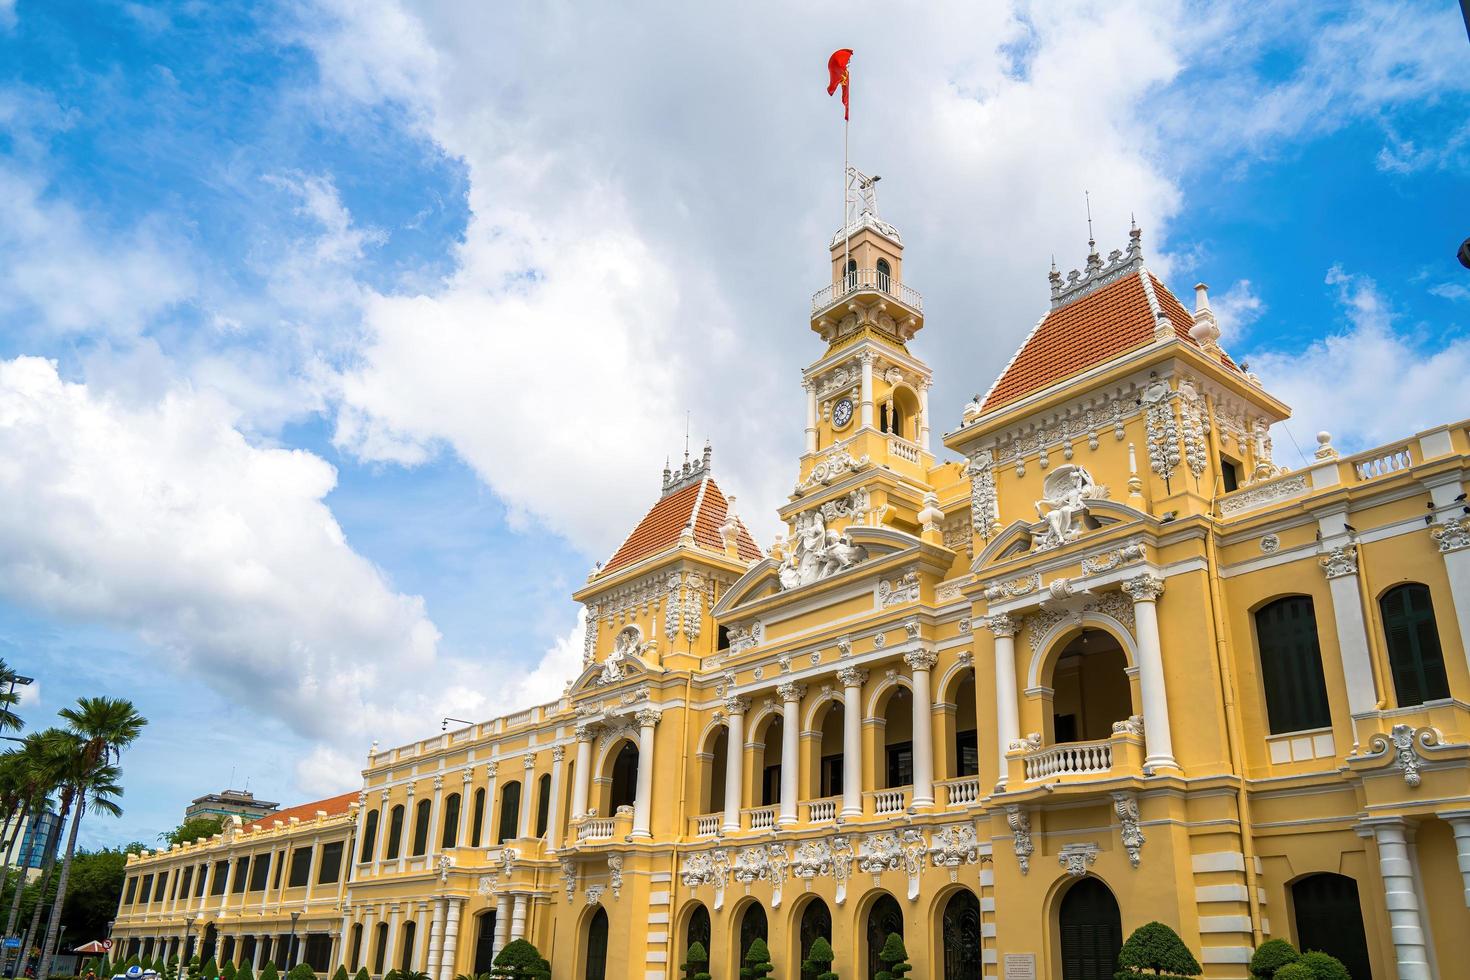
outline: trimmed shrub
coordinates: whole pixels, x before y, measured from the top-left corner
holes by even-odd
[[[817,973],[817,980],[839,980],[839,975],[831,970],[831,964],[835,958],[832,948],[826,939],[819,936],[813,942],[802,965],[803,971]]]
[[[1297,962],[1311,970],[1315,980],[1352,980],[1348,970],[1342,962],[1335,957],[1320,951],[1309,951],[1302,954]]]
[[[877,980],[901,980],[913,968],[907,961],[907,952],[901,936],[890,932],[879,955],[879,959],[886,967],[877,974]]]
[[[767,944],[763,939],[757,938],[752,943],[745,957],[745,965],[740,970],[740,976],[746,980],[762,980],[774,970]]]
[[[220,976],[219,968],[215,959],[212,956],[201,968],[200,977],[204,980],[219,980]]]
[[[1118,955],[1118,966],[1122,968],[1115,975],[1118,980],[1145,975],[1174,978],[1195,977],[1202,973],[1201,967],[1175,931],[1163,923],[1151,921],[1138,928],[1128,938]]]
[[[354,976],[353,980],[371,980],[370,975],[365,967],[360,967],[358,971]]]
[[[219,971],[220,980],[236,980],[237,968],[233,961],[226,961]]]
[[[688,949],[686,953],[686,962],[681,965],[681,970],[686,980],[711,980],[711,976],[707,971],[708,955],[702,943],[695,941]]]
[[[332,980],[350,980],[350,977],[344,964],[339,966],[332,976]]]
[[[268,961],[262,969],[260,980],[280,980],[278,969],[273,961]]]
[[[1286,964],[1278,969],[1274,975],[1275,980],[1315,980],[1311,968],[1300,962],[1300,961]]]
[[[1262,944],[1255,952],[1249,964],[1250,973],[1261,980],[1273,980],[1278,970],[1287,965],[1296,962],[1299,958],[1299,954],[1291,944],[1282,939],[1272,939]]]
[[[507,944],[494,958],[491,976],[505,980],[544,980],[550,976],[550,965],[540,954],[534,945],[523,939],[517,939]]]
[[[287,975],[287,980],[315,980],[315,972],[307,963],[299,963],[293,966]],[[425,973],[422,980],[427,980],[427,976]]]
[[[236,970],[235,980],[254,980],[253,971],[250,962],[245,962]]]

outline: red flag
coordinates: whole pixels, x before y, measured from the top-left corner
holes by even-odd
[[[844,107],[844,119],[849,119],[849,77],[848,66],[853,53],[852,49],[839,49],[832,54],[828,61],[829,76],[828,95],[832,95],[840,84],[842,91],[842,103]]]

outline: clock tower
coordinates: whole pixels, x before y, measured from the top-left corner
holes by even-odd
[[[805,450],[791,500],[781,514],[789,522],[820,498],[829,523],[834,513],[847,522],[894,526],[917,534],[935,460],[930,450],[929,392],[932,376],[929,366],[910,352],[908,345],[924,324],[922,296],[904,283],[901,236],[896,228],[878,216],[875,178],[850,169],[849,184],[857,191],[849,204],[848,222],[830,241],[831,282],[813,295],[809,325],[827,346],[824,353],[802,372],[807,414]]]

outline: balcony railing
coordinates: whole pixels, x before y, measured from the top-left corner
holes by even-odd
[[[908,795],[911,787],[900,787],[865,792],[864,797],[868,804],[867,809],[870,813],[882,816],[903,813],[908,805]]]
[[[699,815],[693,818],[694,830],[694,836],[698,838],[718,836],[722,824],[723,814],[722,813]]]
[[[937,781],[936,786],[942,789],[945,795],[944,802],[945,807],[959,807],[966,806],[976,803],[980,796],[979,779],[976,775],[947,780]]]
[[[1113,749],[1110,739],[1092,742],[1060,744],[1037,750],[1024,758],[1025,779],[1030,781],[1066,775],[1104,774],[1111,770],[1113,762]]]
[[[578,830],[577,837],[578,841],[591,841],[612,839],[615,832],[615,819],[611,817],[584,819]]]
[[[1386,450],[1370,451],[1372,455],[1359,455],[1351,461],[1357,477],[1362,482],[1410,468],[1413,464],[1409,444],[1402,444]]]
[[[812,313],[823,310],[851,294],[863,291],[877,291],[891,296],[917,312],[922,313],[922,296],[916,291],[893,279],[889,274],[872,269],[854,271],[847,274],[840,283],[835,283],[818,290],[812,297]]]
[[[890,436],[887,441],[887,447],[890,455],[916,464],[920,462],[920,450],[918,446],[898,437]]]
[[[743,813],[747,816],[747,827],[753,831],[772,830],[776,825],[779,807],[775,806],[762,807],[746,809]]]
[[[826,823],[835,821],[841,801],[841,797],[831,797],[802,803],[806,810],[806,819],[808,823]]]

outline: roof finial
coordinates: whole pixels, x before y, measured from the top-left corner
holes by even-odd
[[[684,450],[684,458],[687,471],[687,466],[689,459],[689,446],[690,420],[691,412],[686,409],[686,430]]]
[[[1090,252],[1095,250],[1095,243],[1092,218],[1090,208],[1090,192],[1084,189],[1084,196],[1087,218],[1089,239],[1088,240],[1089,248]]]

